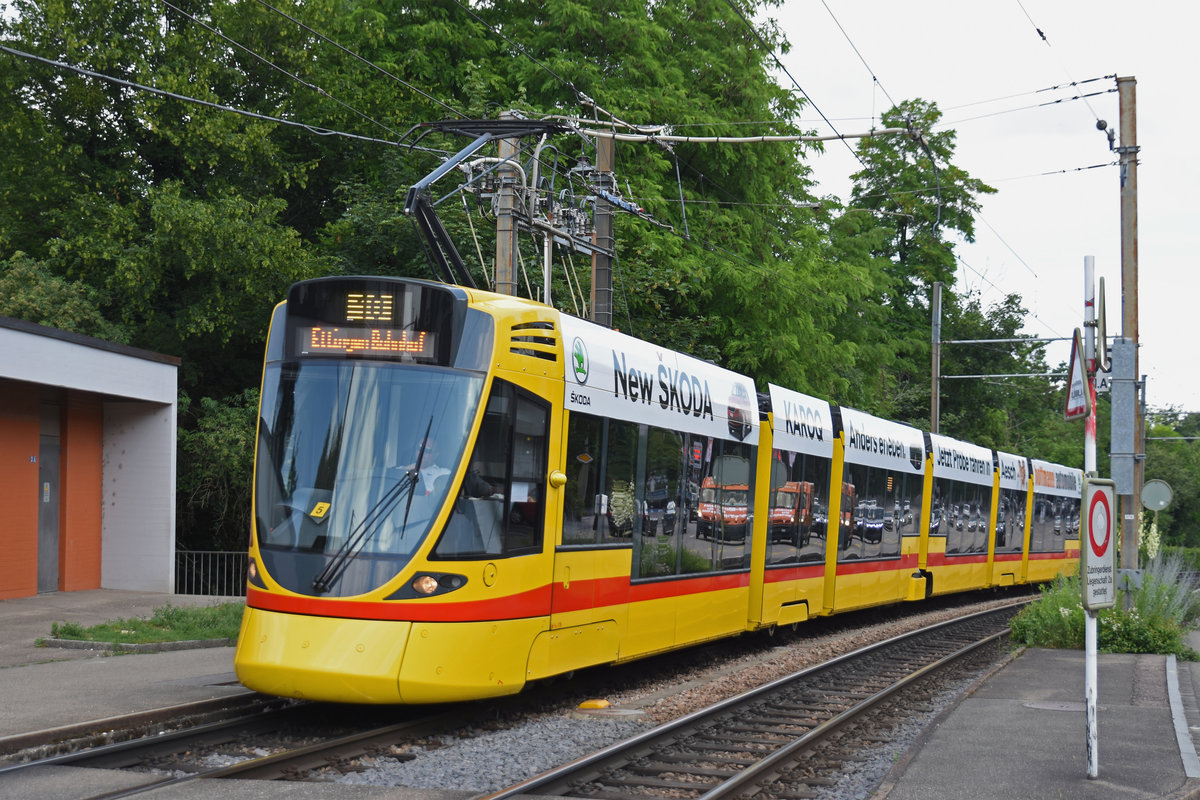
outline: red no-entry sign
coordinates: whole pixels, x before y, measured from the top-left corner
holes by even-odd
[[[1115,541],[1114,532],[1115,515],[1114,510],[1115,486],[1112,480],[1085,477],[1081,512],[1086,528],[1085,542],[1081,549],[1081,581],[1084,607],[1089,610],[1114,607],[1116,599]]]

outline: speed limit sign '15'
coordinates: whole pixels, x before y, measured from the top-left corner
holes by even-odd
[[[1116,571],[1115,567],[1116,531],[1115,483],[1111,480],[1085,477],[1082,498],[1081,518],[1083,522],[1081,549],[1081,576],[1083,604],[1086,609],[1093,610],[1113,607],[1116,602]]]

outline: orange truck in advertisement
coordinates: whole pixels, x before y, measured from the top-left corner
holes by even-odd
[[[697,514],[697,537],[704,538],[743,541],[746,537],[749,516],[750,470],[749,460],[740,456],[720,456],[714,460],[710,474],[704,478],[701,484]]]

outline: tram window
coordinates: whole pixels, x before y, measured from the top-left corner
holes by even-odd
[[[448,525],[434,551],[437,558],[480,558],[534,552],[541,549],[545,503],[545,481],[549,410],[546,403],[506,382],[495,380],[473,452]]]
[[[1034,498],[1034,514],[1031,524],[1030,552],[1062,552],[1065,548],[1065,541],[1079,538],[1079,499],[1035,493]]]
[[[949,555],[980,554],[987,552],[987,539],[989,532],[991,500],[991,488],[978,484],[938,477],[935,481],[935,493],[941,505],[940,528],[932,533],[946,537],[945,552]]]
[[[637,462],[639,443],[639,430],[636,424],[618,420],[606,420],[607,432],[602,485],[603,490],[595,502],[600,517],[601,543],[631,542],[636,527],[640,522],[637,512]]]
[[[597,542],[601,533],[600,486],[602,479],[604,424],[599,417],[571,412],[568,425],[567,454],[564,471],[567,476],[564,495],[562,544],[592,544]]]
[[[753,515],[754,471],[755,448],[742,443],[691,435],[685,451],[689,486],[695,489],[694,501],[688,500],[688,514],[682,534],[682,571],[690,573],[703,571],[741,569],[748,566]]]
[[[744,444],[572,412],[568,424],[566,497],[563,504],[563,545],[630,543],[634,548],[632,578],[647,578],[747,568],[752,514],[754,448]]]
[[[634,549],[638,556],[638,576],[645,577],[672,575],[680,572],[681,555],[678,538],[677,505],[675,498],[682,469],[683,435],[678,432],[647,426],[641,498],[642,509],[638,547]]]
[[[830,463],[828,459],[789,451],[775,450],[772,458],[770,498],[766,512],[769,516],[768,531],[767,565],[821,561],[824,556],[824,543],[826,535]]]
[[[523,396],[518,396],[513,431],[512,466],[507,508],[508,524],[506,550],[512,552],[537,550],[541,548],[545,501],[545,485],[548,420],[548,409],[546,405]]]
[[[996,552],[1021,552],[1024,544],[1025,516],[1025,504],[1026,492],[1014,489],[1002,489],[998,509],[996,547]]]
[[[1054,510],[1053,505],[1055,498],[1042,494],[1035,494],[1034,505],[1034,516],[1031,526],[1031,552],[1051,552],[1053,539],[1051,532],[1054,516]]]
[[[639,521],[635,512],[637,501],[637,459],[639,444],[639,430],[636,424],[575,412],[569,416],[565,470],[567,481],[563,507],[562,545],[631,543],[634,530]]]
[[[921,513],[920,476],[856,464],[847,464],[845,471],[839,521],[839,561],[865,559],[891,559],[900,557],[903,536],[916,535]]]

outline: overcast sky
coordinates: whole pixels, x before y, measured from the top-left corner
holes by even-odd
[[[1139,314],[1140,372],[1148,376],[1148,404],[1200,412],[1200,374],[1191,357],[1199,279],[1193,259],[1200,166],[1193,137],[1199,129],[1198,100],[1189,90],[1199,43],[1200,7],[1189,3],[1126,3],[1035,0],[976,2],[949,0],[788,0],[773,12],[793,46],[782,61],[803,91],[842,134],[860,132],[895,102],[917,97],[937,102],[946,123],[958,132],[956,164],[1000,191],[984,198],[974,244],[960,246],[959,285],[979,290],[986,306],[1012,291],[1021,295],[1030,314],[1027,334],[1066,338],[1083,322],[1083,257],[1094,255],[1097,275],[1106,279],[1108,333],[1121,334],[1120,189],[1118,166],[1085,169],[1118,160],[1095,121],[1103,118],[1120,135],[1116,92],[1031,109],[1041,103],[1117,88],[1115,78],[1067,86],[1107,75],[1132,76],[1137,80]],[[834,142],[813,162],[819,193],[848,198],[849,175],[861,167],[844,146]],[[1068,345],[1058,343],[1048,351],[1052,366],[1068,359]],[[816,112],[804,115],[822,132],[827,128]]]

